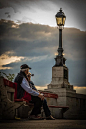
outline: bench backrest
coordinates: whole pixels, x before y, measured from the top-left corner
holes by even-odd
[[[29,93],[25,92],[24,98],[18,99],[17,98],[17,83],[14,82],[14,83],[4,78],[3,81],[4,79],[4,85],[7,86],[8,86],[15,89],[14,96],[14,101],[18,102],[23,101],[30,101],[31,99],[31,95]],[[27,100],[27,98],[28,98],[28,99]]]
[[[4,85],[15,89],[14,96],[14,102],[16,98],[17,100],[17,83],[14,83],[4,78],[3,77]]]

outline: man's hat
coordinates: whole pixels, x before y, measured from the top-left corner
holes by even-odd
[[[27,68],[32,69],[26,64],[24,64],[20,66],[21,71],[23,69],[29,69]]]

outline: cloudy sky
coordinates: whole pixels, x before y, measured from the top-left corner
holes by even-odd
[[[66,64],[69,70],[69,81],[72,86],[73,84],[78,93],[86,93],[86,22],[86,1],[84,0],[70,0],[72,1],[66,0],[13,0],[1,0],[0,3],[0,71],[7,73],[14,73],[15,75],[19,72],[20,68],[20,65],[26,63],[31,67],[32,67],[31,73],[34,73],[35,76],[32,79],[36,85],[43,88],[47,86],[51,81],[52,75],[52,67],[54,66],[55,62],[54,58],[58,48],[59,42],[59,31],[56,25],[55,14],[60,10],[58,9],[62,8],[64,13],[65,13],[66,17],[65,27],[63,31],[63,41],[64,57],[67,59]]]

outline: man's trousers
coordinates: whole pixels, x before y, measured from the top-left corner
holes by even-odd
[[[31,115],[35,115],[38,116],[36,115],[41,114],[41,108],[43,105],[43,107],[45,114],[46,118],[47,117],[51,115],[51,113],[47,104],[47,103],[46,99],[42,100],[37,96],[31,96],[31,99],[34,104],[34,107],[31,113]]]

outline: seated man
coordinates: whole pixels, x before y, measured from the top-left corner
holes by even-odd
[[[28,80],[27,76],[29,71],[29,69],[31,69],[27,64],[23,64],[22,66],[21,64],[20,70],[20,74],[19,72],[14,81],[15,82],[18,84],[17,87],[17,99],[19,99],[23,98],[29,101],[32,100],[34,104],[34,107],[31,113],[30,118],[33,119],[42,119],[41,117],[37,117],[39,116],[37,115],[41,113],[41,107],[43,103],[43,106],[47,121],[48,120],[54,120],[54,119],[51,115],[49,108],[48,108],[46,100],[45,100],[43,95],[38,92],[38,91],[31,88],[29,82],[28,84]]]

